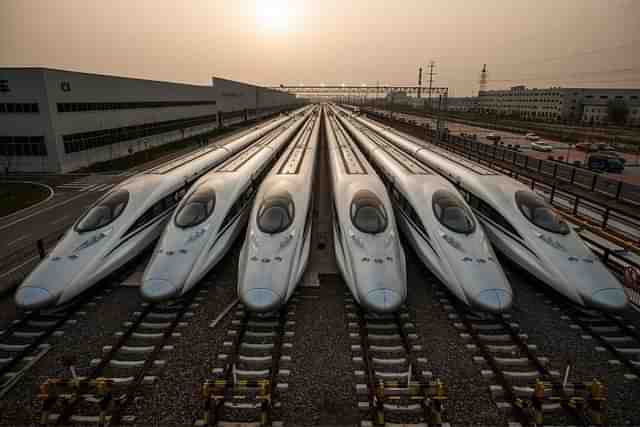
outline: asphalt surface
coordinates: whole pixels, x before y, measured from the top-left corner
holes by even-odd
[[[298,289],[290,376],[287,380],[290,388],[277,396],[282,405],[278,413],[285,425],[357,425],[360,419],[355,392],[356,377],[349,347],[348,322],[345,315],[344,300],[347,289],[337,272],[331,232],[331,204],[325,145],[321,145],[320,157],[322,161],[317,178],[312,252],[307,274]],[[208,326],[234,301],[240,240],[225,258],[200,284],[200,289],[207,290],[186,327],[179,330],[182,335],[169,342],[176,348],[164,356],[168,363],[153,386],[144,388],[125,413],[137,415],[135,425],[188,426],[202,416],[200,386],[208,377],[216,355],[222,351],[231,316],[224,317],[213,329]],[[506,426],[506,416],[493,405],[487,387],[492,383],[481,375],[479,366],[473,363],[473,356],[439,302],[436,292],[441,289],[405,242],[408,271],[408,309],[424,351],[418,355],[428,358],[428,369],[445,384],[448,398],[445,420],[456,426]],[[608,363],[609,353],[596,351],[594,342],[585,339],[562,318],[553,298],[542,292],[544,286],[509,262],[502,260],[516,295],[515,307],[510,314],[541,354],[550,358],[553,369],[563,370],[568,360],[573,360],[570,381],[589,381],[596,377],[605,382],[609,390],[608,413],[611,427],[640,425],[640,411],[636,408],[640,395],[640,382],[625,378],[625,368]],[[0,404],[0,426],[36,425],[41,404],[37,396],[39,384],[52,376],[70,376],[60,362],[62,356],[73,355],[80,374],[87,371],[91,359],[101,354],[102,346],[115,343],[115,334],[141,305],[135,279],[144,268],[147,259],[142,257],[133,270],[105,280],[101,298],[85,308],[86,314],[76,316],[77,324],[65,326],[63,336],[49,339],[53,349],[29,372]],[[81,211],[85,197],[99,197],[88,191],[69,191],[66,204],[44,212],[35,212],[32,218],[5,228],[22,227],[25,232],[33,220],[55,219],[55,214],[62,215],[73,207]],[[0,330],[17,317],[10,295],[0,298]],[[623,316],[630,323],[640,328],[640,313],[630,311]],[[558,417],[556,425],[573,425],[575,421]],[[110,176],[114,180],[127,178]]]

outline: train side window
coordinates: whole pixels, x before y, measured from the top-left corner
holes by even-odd
[[[174,193],[174,196],[173,196],[176,203],[180,201],[185,196],[187,191],[186,187],[184,187]]]

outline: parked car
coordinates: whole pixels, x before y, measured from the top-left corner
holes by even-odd
[[[588,158],[586,164],[589,169],[614,173],[622,173],[625,165],[625,159],[620,156],[616,153],[610,152],[598,152],[600,153],[591,154]]]
[[[486,137],[486,139],[496,142],[500,141],[501,137],[498,135],[493,134],[495,133],[489,133]]]
[[[604,152],[602,151],[609,152],[615,152],[615,147],[609,144],[603,143],[598,143],[597,145],[596,143],[597,151]]]
[[[540,137],[534,133],[527,133],[526,135],[525,133],[525,138],[530,141],[539,141],[540,139]]]
[[[579,143],[575,145],[575,149],[579,151],[590,152],[595,151],[595,147],[593,147],[593,144],[589,143]]]
[[[552,145],[546,142],[542,141],[538,141],[536,142],[532,142],[530,146],[532,150],[540,151],[545,152],[549,152],[553,151],[553,149]]]

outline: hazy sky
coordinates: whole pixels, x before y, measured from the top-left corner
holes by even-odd
[[[287,84],[393,83],[416,84],[418,66],[436,60],[435,86],[448,86],[453,96],[470,95],[478,89],[479,72],[484,62],[488,64],[490,88],[505,87],[522,83],[532,87],[555,85],[584,86],[640,87],[640,0],[239,0],[0,0],[0,66],[41,66],[154,79],[209,84],[212,75],[266,85]]]

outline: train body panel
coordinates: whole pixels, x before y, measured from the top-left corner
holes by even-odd
[[[319,146],[320,110],[316,109],[260,186],[249,220],[245,241],[240,254],[237,291],[240,298],[248,309],[260,312],[269,312],[277,309],[288,301],[302,277],[309,258],[311,233],[313,216],[313,183],[315,176]]]
[[[230,248],[246,222],[259,184],[264,178],[275,161],[276,157],[300,128],[306,119],[308,112],[302,111],[291,118],[289,122],[263,137],[250,147],[228,159],[198,180],[177,207],[166,227],[144,272],[141,293],[143,299],[154,302],[162,301],[185,294],[202,279],[220,260]]]
[[[443,149],[365,119],[359,118],[360,122],[374,131],[384,136],[397,147],[410,154],[454,183],[473,209],[495,247],[534,276],[579,305],[609,311],[620,311],[627,307],[628,301],[622,285],[600,260],[585,244],[577,233],[562,220],[545,201],[520,182]]]
[[[513,298],[512,289],[483,230],[469,207],[452,184],[356,120],[347,113],[339,118],[367,155],[386,185],[394,205],[401,228],[423,262],[457,298],[472,308],[498,313],[510,308]],[[441,216],[437,217],[436,212],[440,212]]]
[[[333,210],[334,244],[338,266],[349,288],[357,302],[366,308],[375,312],[392,312],[397,310],[406,298],[406,263],[404,251],[400,243],[392,206],[383,183],[347,134],[332,112],[327,110],[326,132],[331,178],[333,202]]]
[[[52,250],[27,277],[16,292],[15,299],[17,306],[23,309],[39,309],[64,304],[100,281],[138,255],[159,237],[168,219],[189,186],[202,175],[226,159],[284,123],[289,118],[279,118],[251,128],[206,148],[179,157],[167,163],[135,176],[118,185],[92,205],[74,224]]]

